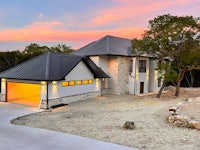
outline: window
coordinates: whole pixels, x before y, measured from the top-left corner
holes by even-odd
[[[132,73],[133,65],[133,60],[130,60],[129,63],[129,73]]]
[[[82,84],[82,80],[76,80],[76,85],[81,85]]]
[[[94,80],[93,82],[93,79],[90,79],[86,80],[76,80],[64,81],[62,82],[62,86],[72,86],[76,85],[89,84],[93,84]]]
[[[161,79],[156,80],[158,81],[158,87],[161,87]]]
[[[89,84],[93,84],[93,80],[89,80],[88,84],[89,82]]]
[[[69,86],[74,86],[75,85],[75,81],[74,80],[70,80],[72,81],[69,81]]]
[[[146,72],[146,60],[139,60],[139,72]]]
[[[68,81],[64,81],[63,83],[62,81],[62,86],[69,86],[69,82]]]
[[[89,82],[89,80],[83,80],[83,84],[88,84]]]

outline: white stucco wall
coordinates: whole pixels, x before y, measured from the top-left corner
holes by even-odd
[[[90,58],[98,67],[99,65],[99,56],[90,56]]]
[[[136,63],[136,76],[135,80],[136,78],[135,89],[135,94],[140,94],[140,83],[143,82],[144,82],[144,89],[143,93],[148,93],[149,89],[148,90],[149,86],[149,58],[141,57],[142,58],[137,58]],[[146,72],[142,73],[144,72],[139,72],[139,60],[146,60]]]
[[[158,79],[161,75],[159,73],[156,69],[157,69],[157,60],[153,59],[151,59],[150,62],[150,74],[149,87],[149,91],[152,92],[159,91],[160,87],[158,85]]]
[[[99,67],[107,74],[109,73],[108,62],[109,57],[107,56],[92,56],[90,57],[93,62]],[[105,78],[105,88],[108,88],[109,87],[108,82],[109,78]]]
[[[130,72],[129,81],[129,93],[131,94],[135,94],[135,90],[136,86],[135,88],[136,73],[136,57],[134,57],[130,59],[133,60],[132,68],[132,72]]]
[[[82,61],[65,77],[65,81],[76,80],[82,80],[93,79],[93,84],[86,84],[70,86],[62,86],[62,82],[64,81],[59,81],[55,83],[56,82],[54,82],[50,83],[48,87],[49,87],[49,99],[55,99],[60,97],[64,97],[74,95],[87,93],[97,91],[99,91],[100,84],[99,83],[97,88],[96,85],[96,80],[95,80],[93,75],[91,72],[83,62]],[[52,84],[54,83],[54,85]]]
[[[152,92],[156,90],[157,84],[157,78],[155,73],[156,65],[156,61],[154,60],[150,60],[150,74],[149,87],[149,91]]]
[[[109,71],[108,66],[108,56],[100,56],[99,59],[99,66],[107,75],[108,73],[108,69]],[[108,82],[109,78],[105,78],[105,88],[108,88]]]
[[[2,78],[4,79],[1,79],[1,90],[0,97],[0,101],[6,101],[6,79]]]

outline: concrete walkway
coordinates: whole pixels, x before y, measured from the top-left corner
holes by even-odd
[[[26,115],[32,113],[37,112],[37,110],[31,107],[27,107],[25,106],[7,103],[0,102],[0,150],[136,150],[136,149],[115,144],[96,140],[88,138],[78,136],[64,133],[41,129],[32,128],[23,126],[19,126],[10,124],[10,120],[19,116]]]

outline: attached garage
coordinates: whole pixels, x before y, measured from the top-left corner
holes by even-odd
[[[40,84],[29,83],[11,82],[8,81],[7,83],[7,87],[6,100],[9,102],[21,104],[26,105],[33,106],[37,106],[38,108],[40,101]]]
[[[106,74],[92,62],[92,60],[86,57],[79,56],[73,55],[69,55],[61,53],[48,52],[48,53],[43,54],[29,60],[20,64],[1,73],[0,72],[1,88],[0,97],[0,101],[15,103],[26,105],[35,106],[41,109],[47,109],[54,105],[57,105],[63,103],[68,103],[76,101],[85,99],[87,97],[96,97],[100,95],[100,78],[105,78],[110,77]]]

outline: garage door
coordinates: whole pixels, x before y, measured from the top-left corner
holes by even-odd
[[[33,106],[37,106],[38,108],[40,101],[40,84],[21,83],[17,82],[7,82],[7,101],[9,102],[21,104],[26,105]]]

